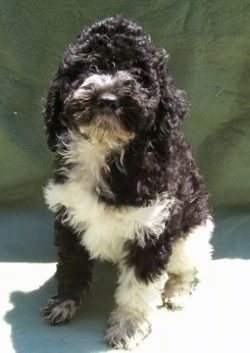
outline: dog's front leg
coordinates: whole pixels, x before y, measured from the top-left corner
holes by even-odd
[[[122,349],[132,349],[142,341],[145,336],[149,333],[151,324],[151,319],[153,312],[157,305],[161,303],[161,291],[167,279],[167,275],[165,271],[157,278],[147,283],[141,281],[135,274],[135,267],[126,267],[121,270],[119,281],[119,285],[116,291],[115,298],[117,306],[111,314],[104,339],[108,344],[115,348]]]
[[[75,314],[78,308],[81,306],[83,290],[88,288],[91,278],[92,269],[93,265],[93,261],[89,259],[89,254],[85,248],[80,244],[77,234],[68,226],[62,223],[58,217],[55,222],[55,244],[58,248],[58,259],[57,270],[55,276],[58,282],[58,294],[50,298],[46,304],[41,309],[41,315],[45,321],[51,324],[57,324],[64,323],[71,319]]]

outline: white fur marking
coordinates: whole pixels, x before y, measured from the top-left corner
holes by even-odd
[[[169,279],[165,286],[165,290],[163,295],[163,299],[167,307],[173,309],[180,309],[186,306],[188,302],[195,283],[195,279],[201,279],[203,273],[211,257],[212,248],[210,243],[209,243],[213,229],[213,221],[209,218],[204,225],[197,226],[190,230],[186,237],[178,240],[173,245],[173,252],[171,256],[167,267],[167,271],[169,275]]]
[[[129,308],[131,312],[137,311],[146,316],[148,316],[152,309],[154,309],[157,305],[161,304],[161,292],[163,289],[168,277],[166,272],[164,271],[160,277],[153,281],[147,284],[138,281],[133,268],[129,269],[123,267],[119,279],[119,285],[116,291],[115,298],[117,304],[124,307]]]
[[[96,190],[100,189],[112,198],[113,196],[108,186],[102,178],[101,169],[106,169],[108,172],[108,167],[105,163],[105,159],[111,148],[105,144],[93,144],[89,141],[84,139],[80,136],[71,134],[71,142],[65,144],[67,148],[62,154],[66,164],[76,165],[68,171],[63,170],[67,175],[68,180],[63,184],[57,184],[51,181],[45,189],[45,199],[51,210],[55,212],[59,211],[61,207],[65,207],[67,211],[64,218],[82,237],[81,242],[86,246],[90,253],[92,258],[108,259],[117,262],[121,259],[124,243],[128,240],[132,240],[136,239],[141,246],[144,246],[145,238],[150,235],[160,236],[165,226],[165,222],[169,215],[169,210],[171,206],[172,202],[166,193],[161,194],[152,204],[144,207],[108,207],[103,203],[99,203],[96,193]],[[123,155],[123,149],[120,153],[120,161],[122,161]]]
[[[80,89],[85,89],[86,86],[93,85],[99,89],[107,87],[112,85],[114,80],[112,76],[112,75],[104,75],[93,74],[87,78],[81,86]]]
[[[95,89],[106,89],[110,87],[112,88],[116,82],[122,82],[131,79],[133,79],[133,77],[129,72],[123,71],[118,71],[115,75],[103,74],[102,75],[94,74],[88,77],[74,94],[74,98],[77,98],[81,96],[81,92],[87,89],[89,89],[89,86]]]
[[[188,235],[184,238],[178,239],[173,245],[173,252],[170,258],[169,263],[167,268],[167,272],[179,275],[190,272],[193,273],[194,270],[201,271],[206,265],[211,258],[212,248],[210,241],[211,237],[214,227],[213,221],[209,217],[204,225],[197,226],[190,230]]]
[[[148,334],[152,317],[151,317],[156,305],[161,303],[161,292],[167,279],[167,275],[165,271],[160,278],[148,284],[144,284],[137,281],[134,271],[134,269],[128,269],[123,267],[119,280],[119,285],[116,292],[115,297],[117,305],[116,309],[112,312],[109,321],[109,326],[106,332],[105,339],[108,343],[117,348],[121,348],[132,349]]]

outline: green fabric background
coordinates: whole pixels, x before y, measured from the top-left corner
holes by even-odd
[[[250,307],[249,303],[250,289],[248,277],[250,266],[250,218],[249,209],[241,209],[250,205],[250,0],[13,0],[0,0],[0,272],[0,328],[2,353],[83,353],[112,352],[102,341],[103,333],[113,302],[114,285],[117,280],[113,269],[109,265],[97,264],[90,293],[86,297],[83,309],[71,324],[53,328],[43,323],[38,314],[38,308],[45,303],[46,297],[56,293],[56,282],[51,277],[55,271],[56,251],[52,244],[53,215],[47,209],[42,199],[42,189],[52,172],[52,157],[48,150],[43,130],[42,112],[42,101],[66,47],[83,27],[108,15],[121,15],[138,22],[150,33],[157,47],[164,47],[170,54],[169,66],[177,87],[186,90],[192,112],[183,127],[206,178],[215,212],[216,227],[212,243],[215,249],[208,273],[200,290],[192,298],[190,309],[179,312],[158,311],[157,318],[158,325],[136,352],[176,353],[181,352],[203,353],[218,352],[235,352],[246,353],[250,351],[249,327]]]
[[[96,20],[106,16],[118,14],[139,22],[152,37],[157,47],[165,47],[170,54],[170,70],[178,87],[186,90],[191,108],[191,118],[186,121],[184,128],[207,181],[213,206],[246,206],[250,205],[250,84],[250,1],[237,0],[156,0],[152,1],[142,0],[110,0],[103,1],[93,0],[51,1],[33,0],[0,0],[0,144],[0,196],[3,203],[41,196],[43,185],[51,173],[52,158],[48,151],[43,131],[43,124],[41,116],[42,100],[67,44],[73,40],[81,29]]]

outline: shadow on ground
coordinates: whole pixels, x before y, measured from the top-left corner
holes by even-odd
[[[102,269],[97,270],[92,288],[87,295],[82,309],[70,323],[63,325],[55,326],[51,326],[43,322],[39,315],[39,307],[44,304],[48,296],[55,294],[56,290],[56,285],[54,279],[49,280],[37,290],[26,293],[19,291],[13,292],[10,297],[13,308],[6,314],[5,319],[7,323],[11,325],[11,336],[14,348],[16,353],[28,353],[32,352],[41,353],[71,352],[78,353],[103,352],[108,351],[108,347],[102,341],[104,331],[109,313],[112,309],[113,305],[113,299],[114,283],[116,278],[113,269],[109,266],[105,264]]]

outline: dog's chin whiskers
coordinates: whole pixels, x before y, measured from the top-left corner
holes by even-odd
[[[116,122],[113,118],[113,121],[101,120],[95,123],[87,125],[83,124],[79,126],[79,130],[81,134],[89,139],[92,143],[97,144],[101,143],[108,144],[111,149],[121,146],[123,146],[131,141],[136,135],[132,132],[127,131],[123,128],[122,128],[119,122]]]

